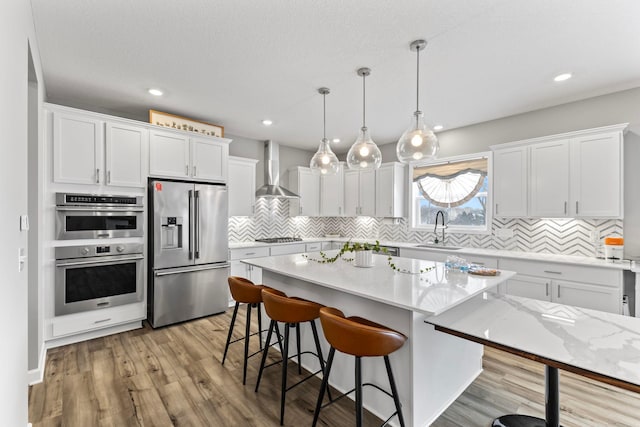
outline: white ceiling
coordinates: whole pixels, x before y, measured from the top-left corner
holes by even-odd
[[[226,133],[257,139],[272,139],[289,146],[314,150],[322,136],[322,98],[315,90],[323,85],[332,89],[327,98],[327,136],[343,139],[333,149],[343,153],[356,137],[362,118],[362,82],[355,70],[366,65],[373,70],[367,81],[367,122],[374,140],[380,144],[396,141],[407,125],[415,107],[415,55],[407,45],[419,37],[430,41],[421,58],[421,107],[429,124],[442,124],[449,129],[630,88],[640,86],[640,1],[636,0],[283,0],[32,0],[48,101],[103,111],[119,112],[143,120],[150,108],[224,125]],[[551,81],[556,74],[569,71],[575,78],[561,84]],[[154,98],[145,91],[152,86],[166,91],[162,98]],[[268,129],[260,123],[263,118],[271,118],[275,124]]]

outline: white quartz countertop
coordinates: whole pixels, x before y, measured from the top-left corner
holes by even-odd
[[[306,258],[299,254],[248,259],[241,262],[273,272],[322,286],[428,315],[441,313],[491,288],[513,276],[514,272],[502,271],[500,275],[493,277],[476,276],[466,273],[447,271],[442,263],[404,258],[394,258],[395,264],[400,268],[414,272],[431,267],[436,267],[424,274],[410,274],[393,271],[387,264],[387,256],[374,255],[374,266],[370,268],[355,267],[352,262],[339,260],[334,263],[322,264]],[[313,259],[320,259],[318,252],[308,255]],[[328,251],[327,254],[334,254],[338,251]]]
[[[440,252],[451,253],[461,257],[475,255],[499,258],[524,259],[524,260],[597,267],[608,268],[619,270],[631,270],[631,261],[625,261],[614,263],[593,257],[545,253],[515,251],[513,250],[500,250],[476,248],[444,249],[424,248],[418,247],[419,243],[394,241],[380,241],[380,245],[431,252]],[[242,242],[237,242],[229,243],[229,248],[233,249],[257,247],[267,247],[277,245],[288,245],[306,243],[334,241],[343,242],[351,241],[356,242],[376,243],[376,239],[362,239],[356,238],[334,237],[332,238],[306,238],[298,242],[282,243]]]
[[[631,317],[513,296],[484,293],[440,315],[429,317],[426,322],[468,335],[484,341],[495,343],[579,369],[631,384],[633,389],[640,385],[640,318]]]

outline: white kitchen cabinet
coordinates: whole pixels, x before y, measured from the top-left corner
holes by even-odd
[[[571,189],[570,208],[571,216],[578,217],[604,217],[619,218],[623,216],[623,185],[622,136],[621,132],[607,132],[607,133],[583,136],[572,139],[570,145],[571,171]]]
[[[299,195],[300,199],[291,199],[289,202],[290,212],[290,216],[320,216],[320,175],[312,172],[310,168],[304,167],[296,167],[289,170],[289,185],[288,189]]]
[[[126,187],[144,187],[144,179],[143,162],[148,136],[146,127],[105,120],[96,115],[54,110],[52,114],[53,120],[53,160],[54,182],[61,183],[121,186]]]
[[[361,171],[355,170],[346,170],[344,176],[344,184],[345,216],[375,216],[376,179],[375,170],[365,170]]]
[[[210,139],[198,138],[190,138],[191,156],[191,170],[192,178],[212,181],[227,182],[228,153],[228,143],[224,142],[214,141]]]
[[[536,217],[568,217],[569,191],[569,141],[564,139],[541,143],[530,146],[530,185],[529,189],[530,215]]]
[[[229,216],[253,216],[255,212],[256,170],[256,165],[258,160],[230,156],[228,164],[228,182],[227,180],[229,199]]]
[[[407,185],[406,169],[404,165],[395,162],[382,164],[380,168],[375,171],[375,217],[391,217],[398,218],[406,216],[405,210],[406,202],[406,183]]]
[[[108,185],[131,187],[144,187],[145,183],[145,175],[143,168],[144,161],[146,154],[145,150],[148,139],[148,130],[142,127],[113,122],[106,122],[105,135],[105,161],[106,183]]]
[[[336,217],[344,215],[344,165],[340,164],[339,168],[337,173],[332,175],[320,175],[320,216],[329,217]]]
[[[595,309],[618,314],[622,314],[622,299],[623,277],[622,270],[591,266],[583,266],[535,261],[508,259],[501,259],[499,263],[500,269],[516,271],[517,275],[506,282],[504,288],[507,294],[554,302],[579,307]]]
[[[526,217],[528,204],[528,147],[514,147],[516,148],[499,149],[494,151],[493,156],[493,187],[495,206],[494,215],[498,217]]]
[[[316,252],[321,251],[323,246],[322,243],[323,242],[314,242],[312,243],[306,243],[305,248],[305,252]]]
[[[53,117],[53,161],[54,181],[61,183],[86,184],[100,184],[104,182],[102,176],[103,151],[102,150],[104,138],[103,127],[103,121],[88,115],[54,112]]]
[[[176,130],[176,132],[152,129],[149,138],[149,174],[155,176],[223,182],[227,181],[228,144],[230,140],[214,137],[191,137]]]
[[[189,138],[187,134],[183,135],[154,129],[150,131],[149,154],[150,157],[149,170],[150,175],[165,177],[184,178],[190,178],[190,161]]]
[[[273,256],[293,254],[304,253],[306,250],[306,244],[302,243],[293,243],[295,244],[274,245],[270,247],[270,255]]]
[[[262,284],[262,269],[242,263],[240,260],[261,257],[265,257],[270,255],[269,247],[262,247],[238,248],[229,250],[230,267],[229,272],[229,276],[237,276],[245,278],[256,284]],[[229,292],[229,298],[230,306],[233,305],[233,301]]]
[[[437,262],[445,262],[448,256],[452,255],[452,252],[435,249],[436,250],[428,250],[408,248],[400,248],[400,256],[404,258],[409,258],[425,260]]]

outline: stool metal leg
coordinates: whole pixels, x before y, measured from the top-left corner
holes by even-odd
[[[362,393],[362,384],[361,361],[361,356],[355,356],[355,387],[356,399],[355,403],[356,415],[356,427],[362,427],[363,412]]]
[[[286,388],[287,377],[287,373],[289,342],[289,325],[285,325],[284,340],[284,351],[282,359],[282,379],[281,390],[280,421],[280,425],[283,425],[285,406]]]
[[[283,348],[280,330],[278,325],[276,321],[275,326],[275,330],[277,337],[279,348],[282,355],[283,352]]]
[[[301,355],[300,334],[300,324],[298,323],[294,326],[296,326],[296,330],[297,350],[297,354],[298,370],[298,374],[301,374]]]
[[[309,323],[311,324],[312,331],[318,357],[320,366],[323,373],[323,377],[328,374],[325,368],[325,365],[321,348],[315,323],[315,320],[311,320]],[[327,389],[328,396],[331,401],[332,399],[331,394],[329,389]]]
[[[322,405],[322,403],[324,396],[325,390],[328,390],[328,382],[331,369],[335,352],[335,348],[331,347],[329,352],[327,361],[326,370],[324,373],[322,382],[317,403],[314,414],[314,418],[313,420],[312,427],[315,427],[317,423]]]
[[[255,392],[257,392],[259,387],[261,378],[264,368],[267,357],[270,344],[271,337],[275,326],[277,329],[277,324],[275,320],[271,320],[269,328],[267,335],[265,347],[264,348],[260,366],[258,375],[256,383]]]
[[[390,363],[388,356],[384,356],[384,359],[387,372],[394,401],[396,408],[398,417],[401,427],[405,426],[398,393],[394,379]]]
[[[261,303],[257,303],[256,305],[257,309],[258,321],[258,328],[259,334],[258,332],[259,340],[259,347],[261,351],[263,350],[262,339],[262,320],[261,307]]]
[[[226,358],[226,357],[230,343],[235,322],[239,306],[239,302],[236,302],[235,305],[234,310],[230,324],[228,335],[224,352],[222,362],[223,366],[224,365]]]
[[[247,384],[246,383],[247,363],[250,337],[251,317],[251,304],[246,304],[247,308],[246,319],[245,338],[244,347],[244,354],[243,377],[243,385]]]

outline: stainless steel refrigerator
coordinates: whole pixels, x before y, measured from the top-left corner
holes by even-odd
[[[149,258],[148,319],[154,328],[225,311],[228,305],[228,289],[227,278],[229,273],[228,252],[228,195],[226,185],[150,180],[149,185],[149,238],[149,249],[152,253]]]

